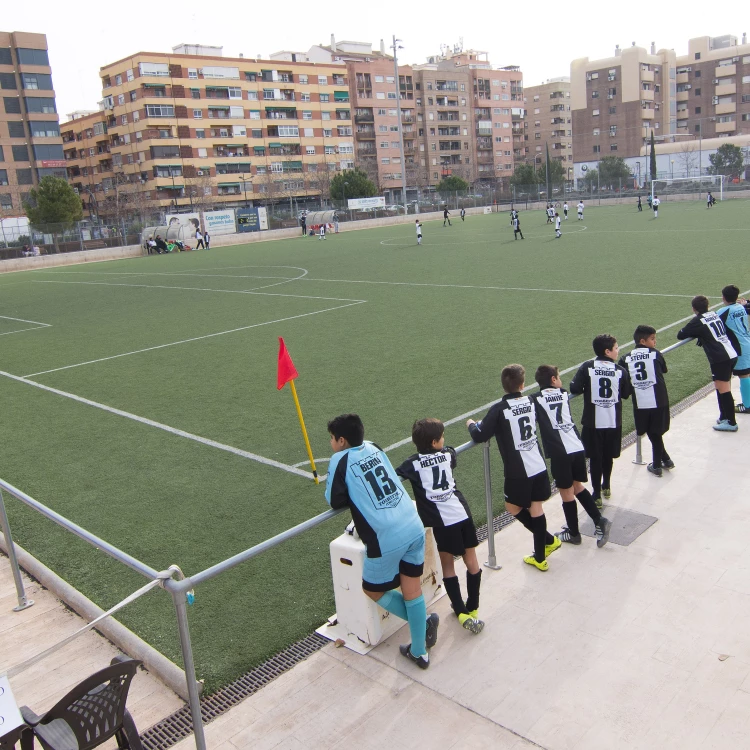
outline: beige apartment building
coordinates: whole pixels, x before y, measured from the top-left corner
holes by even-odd
[[[732,34],[719,37],[702,37],[689,40],[687,55],[679,55],[673,50],[657,49],[654,43],[649,50],[634,45],[625,49],[616,48],[614,57],[600,60],[579,59],[571,62],[571,96],[575,177],[581,177],[604,156],[615,155],[624,157],[641,185],[647,178],[647,149],[652,133],[657,144],[698,142],[694,147],[702,151],[700,160],[704,172],[709,163],[708,157],[718,148],[715,138],[728,138],[740,145],[750,133],[750,48],[744,35],[741,44]],[[657,161],[659,174],[678,176],[674,172],[674,159],[665,158]]]
[[[526,151],[526,161],[537,169],[545,164],[546,146],[549,147],[550,158],[559,161],[565,169],[565,179],[573,179],[573,149],[570,77],[557,77],[536,86],[526,86],[524,90],[526,101],[526,116],[524,126],[524,132]]]
[[[104,113],[114,181],[139,183],[144,198],[162,209],[180,209],[250,205],[253,200],[282,200],[315,196],[325,191],[333,174],[355,165],[348,73],[343,63],[316,63],[222,57],[222,48],[180,44],[172,53],[140,52],[103,67],[100,72],[104,97],[101,106]]]
[[[3,103],[0,113],[0,216],[20,216],[24,213],[22,204],[29,192],[44,176],[51,175],[65,177],[66,173],[46,38],[44,34],[20,32],[0,32],[0,86]]]

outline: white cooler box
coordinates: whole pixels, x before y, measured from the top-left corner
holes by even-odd
[[[316,632],[332,640],[341,640],[345,646],[359,653],[365,654],[380,642],[393,634],[407,623],[380,607],[362,591],[362,574],[366,548],[358,536],[345,533],[330,543],[330,550],[336,609],[336,614],[329,619],[328,623],[318,628]],[[428,606],[444,594],[440,561],[432,531],[429,527],[426,532],[425,565],[421,581],[424,597]]]

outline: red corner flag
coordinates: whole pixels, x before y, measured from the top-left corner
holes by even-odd
[[[297,371],[289,354],[285,344],[283,338],[279,337],[279,348],[277,378],[277,389],[281,390],[287,382],[291,381],[298,377]]]

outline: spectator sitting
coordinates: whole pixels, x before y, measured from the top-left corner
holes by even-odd
[[[34,245],[32,248],[32,255],[35,256],[40,256],[41,254],[40,248],[38,246]]]
[[[155,244],[156,252],[159,254],[168,253],[168,247],[164,240],[162,239],[160,235],[156,236]]]
[[[21,250],[22,256],[27,257],[32,255],[33,254],[31,250],[28,246],[28,245],[24,244]]]
[[[151,254],[156,251],[156,243],[153,238],[153,236],[149,236],[149,237],[146,244],[148,253]]]

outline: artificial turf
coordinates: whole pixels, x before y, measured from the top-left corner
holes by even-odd
[[[500,397],[499,372],[509,361],[525,364],[528,383],[541,362],[569,367],[591,357],[592,336],[609,331],[626,343],[639,323],[662,327],[690,315],[690,297],[705,292],[715,303],[725,283],[750,290],[750,273],[743,269],[748,239],[747,200],[725,201],[710,211],[700,202],[663,202],[658,219],[631,206],[587,207],[583,223],[571,214],[558,241],[541,210],[520,213],[525,240],[514,240],[507,213],[472,216],[443,229],[442,222],[425,222],[423,246],[417,247],[414,226],[404,225],[330,235],[325,242],[307,238],[0,275],[1,371],[289,465],[307,458],[288,388],[278,393],[274,384],[279,335],[284,337],[300,375],[297,386],[316,459],[330,455],[325,422],[336,414],[354,410],[362,416],[368,437],[384,447],[409,436],[413,420],[429,415],[448,420]],[[189,575],[325,510],[322,489],[310,480],[2,376],[0,382],[3,435],[1,477],[76,522],[159,570],[177,563]],[[190,619],[198,673],[212,691],[318,625],[334,611],[327,545],[346,523],[340,517],[199,587]],[[111,605],[142,584],[138,576],[6,497],[15,540],[101,606]],[[181,661],[170,597],[155,591],[122,611],[120,620],[175,661]],[[674,403],[710,380],[704,354],[690,344],[668,355],[670,396]],[[456,477],[480,524],[485,518],[480,451],[462,455]],[[446,429],[447,444],[457,445],[468,439],[462,420]],[[493,461],[496,513],[502,509],[500,457]],[[656,337],[660,349],[675,341],[676,325]],[[394,464],[412,451],[408,444],[392,451]],[[626,432],[632,427],[631,411],[626,407]]]

